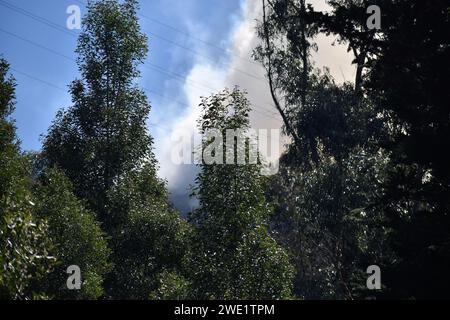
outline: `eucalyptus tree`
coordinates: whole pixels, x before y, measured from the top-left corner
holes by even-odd
[[[88,209],[94,211],[110,239],[114,269],[106,280],[107,297],[146,299],[156,290],[160,272],[176,272],[187,243],[182,240],[187,227],[176,212],[169,207],[165,183],[157,177],[157,163],[152,150],[152,139],[147,129],[150,106],[144,91],[136,85],[140,75],[139,67],[144,61],[148,50],[147,38],[141,31],[137,16],[138,0],[128,0],[121,2],[114,0],[89,1],[77,47],[79,70],[82,78],[71,82],[70,89],[73,103],[71,107],[58,113],[44,140],[43,155],[45,166],[57,166],[69,179],[74,188],[75,195],[85,202]]]
[[[387,154],[378,143],[386,134],[382,118],[378,118],[375,103],[361,94],[363,70],[366,60],[365,49],[354,38],[365,30],[361,19],[356,23],[351,19],[359,19],[364,1],[331,1],[333,11],[329,14],[316,11],[313,5],[308,5],[304,0],[263,0],[263,17],[258,29],[261,45],[256,48],[255,56],[265,67],[274,103],[283,120],[284,131],[292,140],[282,158],[280,174],[274,179],[271,194],[278,203],[272,225],[277,232],[278,237],[293,253],[297,270],[295,293],[304,298],[352,298],[373,295],[365,289],[365,272],[368,265],[383,262],[381,258],[384,247],[377,244],[375,236],[379,238],[379,244],[385,245],[386,233],[380,224],[383,219],[373,207],[382,187],[380,179],[383,175]],[[356,55],[354,63],[359,65],[355,83],[337,84],[326,68],[320,70],[314,66],[313,53],[320,49],[314,40],[320,33],[340,35],[339,42],[346,42]],[[347,7],[354,8],[357,2],[361,5],[356,11]],[[336,17],[347,16],[345,21]]]
[[[115,0],[89,1],[87,13],[83,20],[83,30],[79,37],[76,51],[78,55],[77,62],[82,79],[74,80],[70,86],[73,104],[69,109],[59,111],[44,140],[44,155],[49,164],[57,164],[73,183],[77,195],[86,200],[108,229],[115,223],[109,220],[107,205],[107,193],[127,172],[140,169],[144,163],[156,163],[151,150],[151,137],[147,134],[146,123],[150,110],[150,106],[144,93],[135,83],[139,74],[138,66],[145,59],[147,52],[147,37],[141,32],[136,14],[137,1],[129,0],[121,4]]]
[[[202,147],[205,152],[214,145],[211,155],[218,160],[211,162],[203,157],[200,166],[200,172],[197,178],[194,193],[199,198],[199,207],[189,217],[196,231],[191,242],[193,246],[189,261],[190,269],[193,285],[193,296],[197,298],[230,299],[274,299],[289,298],[291,294],[293,272],[288,255],[268,233],[268,220],[272,212],[272,205],[266,201],[264,194],[264,180],[260,172],[261,166],[259,162],[250,163],[248,144],[239,143],[239,138],[226,133],[231,131],[239,135],[238,131],[245,132],[249,127],[250,104],[243,92],[235,89],[223,91],[202,100],[203,114],[199,122],[199,128],[204,137]],[[244,152],[246,160],[243,164],[238,162],[238,152]],[[217,138],[211,138],[211,132],[216,132]]]

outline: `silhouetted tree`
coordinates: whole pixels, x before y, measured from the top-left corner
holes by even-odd
[[[450,25],[450,4],[446,1],[411,1],[398,0],[382,2],[383,22],[380,39],[369,53],[376,57],[369,66],[366,83],[367,93],[376,103],[378,113],[382,114],[390,129],[389,139],[384,140],[384,147],[391,153],[388,176],[385,182],[379,208],[385,212],[389,227],[393,228],[391,242],[397,256],[395,262],[385,270],[384,282],[391,290],[391,296],[409,298],[449,297],[450,279],[444,275],[450,267],[450,166],[450,111],[449,107],[450,95],[447,83],[450,70],[450,45],[448,33]]]
[[[373,295],[365,289],[365,271],[370,264],[383,264],[381,257],[385,244],[386,232],[381,229],[380,221],[384,218],[371,208],[381,187],[378,177],[382,174],[385,163],[386,155],[377,142],[386,133],[372,102],[360,93],[360,86],[348,83],[337,85],[327,69],[321,71],[314,67],[311,55],[313,50],[320,50],[312,39],[320,32],[330,33],[323,28],[324,14],[315,11],[312,5],[306,5],[304,1],[263,1],[264,9],[259,31],[262,44],[256,49],[255,55],[266,68],[273,99],[283,119],[285,133],[293,139],[281,161],[281,172],[273,181],[271,194],[277,201],[277,213],[272,220],[272,226],[278,237],[293,253],[297,270],[295,292],[303,298],[354,298]],[[349,39],[350,35],[342,35],[342,41]]]

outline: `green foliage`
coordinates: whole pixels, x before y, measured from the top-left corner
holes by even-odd
[[[384,154],[372,154],[361,148],[357,148],[341,163],[332,159],[322,161],[310,170],[301,169],[284,164],[281,167],[280,174],[274,178],[270,193],[278,204],[275,214],[272,219],[272,226],[277,234],[276,238],[289,248],[293,254],[297,271],[295,290],[301,298],[310,299],[360,298],[373,295],[365,286],[367,276],[365,272],[369,265],[376,264],[382,267],[390,255],[386,241],[390,229],[383,227],[384,217],[375,207],[376,202],[388,161]]]
[[[271,224],[279,240],[289,248],[294,258],[297,271],[295,293],[303,298],[312,299],[328,298],[349,299],[373,295],[368,290],[360,291],[365,285],[364,275],[366,268],[372,264],[383,265],[388,254],[386,239],[389,229],[381,227],[385,218],[373,208],[381,191],[388,155],[378,142],[386,136],[386,128],[373,103],[360,93],[360,86],[347,83],[337,86],[327,69],[322,72],[313,67],[310,57],[312,49],[321,49],[314,46],[313,37],[319,32],[331,33],[324,25],[330,19],[339,24],[335,19],[336,11],[332,17],[314,11],[313,6],[306,6],[304,1],[281,1],[269,2],[265,18],[259,29],[259,35],[265,44],[256,49],[256,57],[264,63],[271,81],[274,100],[285,102],[281,109],[285,130],[293,139],[281,161],[282,170],[274,180],[270,194],[278,204]],[[349,34],[341,34],[341,41],[349,41]],[[305,40],[293,35],[303,33]],[[360,67],[358,59],[354,61]],[[340,26],[347,24],[347,19]],[[348,17],[356,17],[350,13]]]
[[[287,255],[270,236],[267,230],[267,221],[272,209],[265,201],[258,164],[207,164],[202,164],[195,192],[199,199],[200,207],[191,214],[190,219],[196,228],[192,242],[192,252],[188,259],[188,263],[193,281],[194,298],[229,299],[276,299],[289,298],[291,294],[292,269]],[[204,114],[199,122],[202,134],[211,129],[219,130],[225,134],[225,129],[249,129],[248,115],[250,108],[249,103],[244,94],[237,89],[231,91],[226,90],[203,100]],[[204,140],[203,148],[212,141]],[[234,151],[243,146],[234,145]]]
[[[54,259],[50,253],[51,244],[46,236],[47,226],[45,222],[37,221],[31,213],[32,207],[19,197],[19,201],[24,201],[24,203],[16,203],[12,208],[2,209],[2,219],[0,227],[0,240],[2,244],[0,256],[1,271],[0,274],[0,298],[5,299],[33,299],[35,295],[42,293],[34,291],[33,283],[40,282],[49,271],[54,263]]]
[[[231,279],[231,297],[239,297],[242,299],[288,299],[292,297],[292,281],[294,273],[290,262],[290,258],[284,249],[280,247],[274,239],[269,235],[267,228],[261,226],[244,235],[242,240],[236,248],[234,264],[232,270],[235,270],[236,276]]]
[[[19,153],[19,144],[16,137],[14,124],[7,119],[14,109],[15,97],[14,91],[15,85],[14,79],[7,77],[9,66],[5,60],[1,59],[0,64],[0,245],[0,299],[30,299],[41,293],[31,291],[32,283],[37,282],[44,277],[54,263],[49,251],[51,244],[46,236],[47,226],[45,221],[36,218],[33,213],[34,207],[33,198],[28,188],[29,167],[27,159]]]
[[[55,245],[51,253],[57,258],[58,264],[46,278],[43,284],[43,291],[57,299],[96,299],[103,295],[102,281],[105,275],[111,268],[109,261],[110,250],[108,249],[105,234],[101,231],[100,224],[96,219],[94,213],[86,209],[80,200],[74,196],[71,184],[61,171],[55,168],[47,170],[39,179],[39,183],[35,188],[35,196],[39,201],[36,206],[36,212],[39,217],[45,218],[48,222],[48,235]],[[67,276],[66,269],[73,264],[80,267],[82,278],[81,290],[68,290],[66,284]]]
[[[44,155],[49,164],[59,166],[74,185],[76,195],[88,201],[89,207],[97,213],[101,221],[105,221],[109,213],[105,211],[108,190],[117,183],[119,179],[129,171],[141,167],[146,161],[155,162],[151,150],[151,138],[147,133],[146,124],[150,107],[144,92],[135,85],[135,81],[139,75],[138,66],[145,58],[147,51],[147,38],[141,33],[136,14],[138,8],[136,0],[128,0],[121,4],[116,0],[91,1],[88,7],[88,11],[83,21],[83,30],[79,38],[77,50],[78,56],[78,65],[83,79],[74,81],[70,88],[73,104],[68,110],[59,112],[45,139],[43,149]]]
[[[111,0],[90,2],[83,24],[83,29],[78,42],[78,63],[83,79],[74,81],[71,86],[73,105],[66,111],[60,111],[45,139],[43,154],[47,166],[57,165],[73,184],[75,194],[86,202],[88,208],[95,212],[102,224],[103,230],[108,234],[114,268],[105,281],[106,296],[114,298],[145,299],[158,289],[160,272],[177,272],[181,265],[181,260],[186,248],[185,235],[189,228],[176,211],[169,208],[165,184],[156,177],[157,164],[152,151],[152,138],[148,135],[146,124],[150,110],[150,106],[144,93],[135,83],[139,75],[138,66],[145,59],[147,52],[147,39],[140,30],[137,15],[138,5],[136,0],[128,0],[121,3]]]
[[[116,297],[131,299],[146,299],[152,295],[162,298],[174,298],[178,291],[170,292],[173,288],[166,288],[166,281],[171,281],[170,277],[183,272],[182,260],[188,249],[188,236],[190,232],[190,227],[179,215],[179,213],[169,207],[164,183],[155,177],[154,167],[149,165],[136,172],[131,172],[115,187],[109,191],[110,203],[110,211],[122,219],[114,227],[111,243],[114,253],[115,268],[113,274],[112,283],[115,285],[111,289]],[[167,274],[173,275],[166,279]]]
[[[448,296],[448,282],[441,277],[449,267],[449,166],[448,148],[449,138],[448,90],[444,88],[449,70],[448,43],[445,33],[449,25],[449,6],[447,1],[394,1],[330,0],[331,12],[317,12],[312,5],[306,6],[303,0],[266,1],[264,18],[258,31],[263,44],[255,50],[256,56],[266,67],[274,100],[283,118],[285,131],[294,139],[283,159],[283,169],[275,181],[271,194],[278,200],[277,213],[273,220],[279,239],[289,246],[295,257],[297,269],[296,293],[307,298],[361,298],[374,296],[406,298]],[[332,34],[354,54],[356,67],[354,89],[347,85],[337,87],[326,73],[320,75],[311,65],[311,50],[317,49],[312,40],[319,33]],[[364,287],[365,268],[372,264],[380,265],[383,273],[383,291],[375,293],[367,292]],[[379,5],[382,13],[382,30],[369,30],[366,25],[368,5]]]
[[[162,271],[158,276],[158,289],[150,294],[150,299],[157,300],[185,300],[191,298],[191,285],[189,281],[185,278],[174,272]]]

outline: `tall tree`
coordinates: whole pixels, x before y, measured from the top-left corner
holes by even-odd
[[[44,154],[49,163],[59,165],[74,185],[76,194],[82,198],[88,200],[90,207],[96,211],[106,228],[113,227],[115,221],[111,221],[106,208],[108,190],[120,181],[127,172],[141,168],[143,164],[156,162],[150,148],[152,140],[147,133],[146,122],[150,110],[150,106],[143,91],[136,86],[135,81],[139,75],[138,66],[145,59],[147,51],[147,37],[141,32],[136,13],[138,3],[134,0],[128,0],[121,4],[116,0],[89,1],[87,15],[83,18],[83,30],[79,38],[77,50],[78,56],[78,65],[83,80],[75,80],[70,87],[73,104],[68,110],[59,112],[44,141]]]
[[[375,237],[380,237],[380,243],[384,243],[378,214],[370,208],[381,186],[377,178],[384,167],[385,154],[376,143],[384,133],[383,123],[376,117],[376,110],[372,102],[361,94],[361,86],[348,83],[337,85],[327,69],[321,71],[314,67],[311,54],[313,50],[320,50],[312,39],[320,32],[331,33],[324,26],[324,21],[335,19],[316,11],[313,6],[299,0],[263,1],[263,18],[259,28],[259,34],[262,44],[256,50],[256,56],[266,68],[273,99],[283,119],[285,133],[293,139],[282,159],[280,175],[275,179],[272,194],[279,203],[272,224],[283,243],[292,249],[297,268],[296,293],[303,298],[353,298],[363,295],[358,289],[365,286],[364,271],[370,264],[380,263],[381,248],[376,245]],[[340,41],[347,41],[350,36],[345,33]],[[361,81],[358,76],[355,82]]]
[[[114,266],[106,285],[108,297],[144,299],[157,291],[161,273],[168,272],[176,273],[187,242],[183,240],[187,227],[175,211],[169,208],[165,183],[156,177],[157,165],[152,149],[152,139],[148,133],[146,123],[151,109],[144,92],[135,84],[140,74],[138,67],[144,60],[148,50],[146,36],[141,32],[137,16],[138,0],[127,0],[122,3],[115,0],[90,1],[77,48],[79,69],[83,80],[75,80],[70,87],[73,104],[68,110],[59,112],[44,141],[43,155],[47,166],[57,166],[67,175],[74,187],[75,194],[87,203],[88,208],[96,213],[109,237]]]
[[[214,141],[208,135],[209,130],[216,130],[226,138],[226,130],[247,130],[249,126],[248,114],[250,110],[249,102],[241,91],[235,89],[231,91],[226,90],[203,100],[204,113],[199,122],[201,134],[204,134],[203,149],[213,143],[219,143],[213,154],[225,157],[230,151],[235,164],[223,164],[225,160],[214,163],[202,162],[195,193],[199,198],[200,207],[191,214],[190,218],[196,228],[193,243],[194,247],[190,261],[194,292],[194,297],[201,298],[228,299],[275,299],[291,297],[292,278],[293,274],[288,255],[268,233],[268,219],[271,213],[271,206],[265,200],[263,189],[263,180],[260,173],[260,164],[237,164],[237,150],[250,154],[231,136],[228,148],[226,139]]]

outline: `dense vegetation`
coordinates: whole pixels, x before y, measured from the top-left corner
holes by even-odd
[[[450,278],[446,274],[450,268],[450,90],[446,88],[450,65],[450,4],[444,0],[330,0],[331,11],[324,14],[302,0],[262,0],[263,12],[257,32],[260,42],[253,55],[265,68],[273,101],[283,120],[283,132],[291,139],[280,161],[280,173],[270,177],[261,176],[261,162],[235,165],[201,162],[193,194],[200,204],[185,220],[170,204],[165,182],[157,177],[158,164],[152,150],[153,141],[146,128],[151,107],[143,90],[136,85],[140,67],[147,54],[147,37],[141,32],[137,17],[138,1],[97,0],[89,3],[77,49],[80,78],[71,83],[72,106],[58,112],[45,137],[40,153],[22,153],[11,116],[15,105],[15,81],[5,60],[0,59],[0,299],[340,299],[449,297]],[[242,89],[224,90],[203,99],[199,130],[203,134],[202,149],[216,145],[214,156],[226,156],[225,144],[207,135],[212,131],[224,133],[228,129],[249,130],[251,105]],[[314,40],[321,34],[333,35],[354,54],[355,81],[338,84],[327,69],[314,67],[313,50],[320,50]],[[67,266],[78,265],[82,272],[82,290],[66,290]],[[382,271],[382,289],[373,291],[366,288],[367,266],[378,265]],[[374,3],[382,8],[382,29],[368,28],[366,9]],[[233,140],[233,152],[243,147]]]

